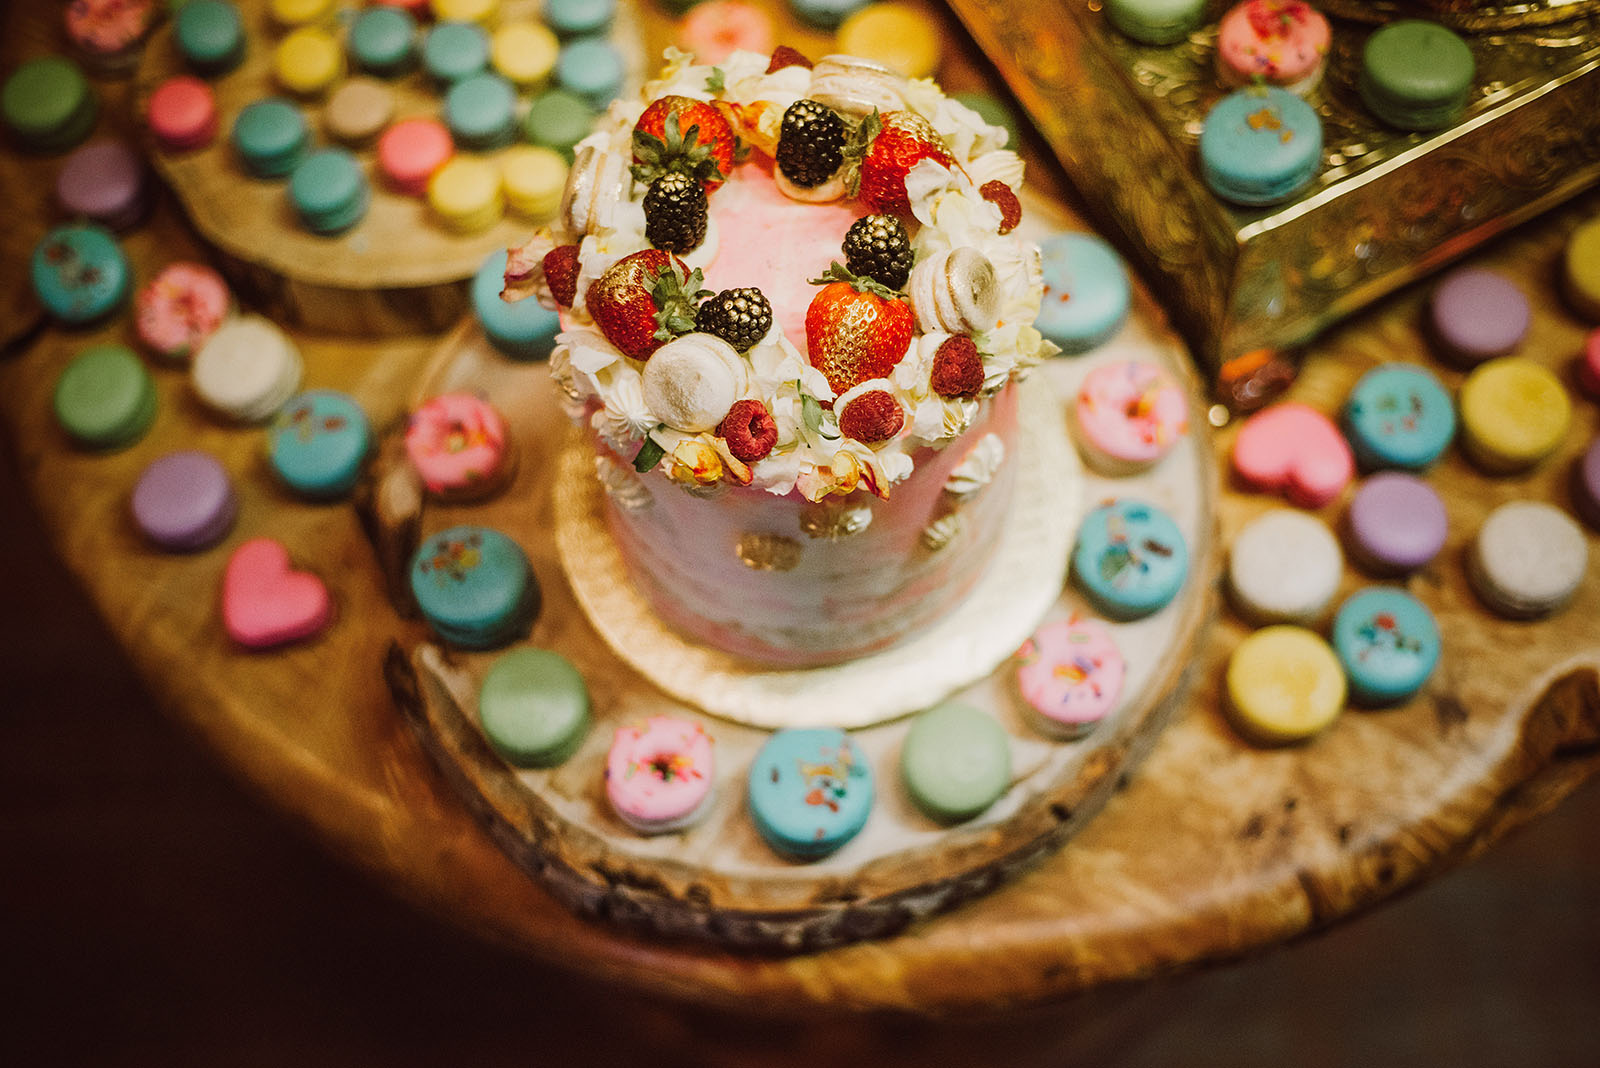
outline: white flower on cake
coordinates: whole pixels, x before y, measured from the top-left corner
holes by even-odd
[[[591,424],[606,442],[621,453],[642,440],[659,421],[646,403],[640,374],[619,361],[608,368],[605,374],[606,384],[600,392],[606,402],[592,415]]]
[[[945,485],[945,490],[954,495],[964,497],[969,496],[981,490],[991,482],[1000,469],[1005,459],[1005,445],[998,435],[991,433],[983,436],[951,474]]]

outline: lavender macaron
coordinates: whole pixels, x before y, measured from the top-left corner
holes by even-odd
[[[1365,479],[1352,499],[1346,517],[1352,555],[1367,568],[1382,575],[1402,574],[1424,567],[1434,559],[1443,548],[1448,532],[1448,519],[1443,502],[1428,483],[1414,476],[1398,472],[1384,472]]]
[[[1575,464],[1573,494],[1576,511],[1583,520],[1595,529],[1600,530],[1600,438],[1596,438]]]
[[[1428,315],[1429,328],[1442,353],[1458,364],[1472,366],[1493,358],[1508,355],[1520,345],[1529,328],[1531,312],[1528,300],[1515,283],[1495,272],[1471,268],[1454,271],[1438,284],[1431,298]]]
[[[56,186],[57,199],[65,214],[73,218],[86,218],[118,232],[130,229],[142,221],[150,205],[149,186],[143,161],[133,149],[121,141],[107,139],[94,141],[75,150],[65,161],[58,175]]]
[[[237,502],[230,478],[220,463],[206,452],[180,451],[165,455],[152,462],[140,476],[132,494],[132,511],[137,525],[151,541],[161,548],[173,552],[189,552],[206,548],[220,541],[230,531],[237,513]]]

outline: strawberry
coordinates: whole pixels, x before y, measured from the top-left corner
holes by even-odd
[[[626,256],[611,266],[592,283],[585,296],[585,306],[605,337],[620,351],[634,359],[647,360],[667,340],[693,331],[697,301],[710,293],[703,289],[700,269],[689,272],[681,261],[666,251],[651,248]]]
[[[645,109],[633,130],[633,177],[647,185],[668,171],[676,170],[699,179],[708,193],[714,191],[732,171],[738,140],[727,120],[712,103],[678,95],[667,95],[657,99]]]
[[[922,159],[931,159],[947,167],[954,165],[954,160],[937,131],[926,119],[911,111],[892,111],[880,115],[875,111],[863,121],[861,134],[869,141],[860,166],[858,195],[873,211],[910,216],[911,208],[905,186],[905,177],[910,168]]]
[[[811,301],[805,318],[809,362],[823,373],[837,396],[865,380],[886,377],[906,353],[914,331],[914,313],[908,302],[871,277],[857,275],[835,261],[822,278],[811,281],[824,286]]]
[[[546,282],[554,300],[563,307],[572,307],[576,296],[576,285],[580,270],[578,259],[579,245],[558,245],[543,256],[542,265]]]
[[[807,69],[813,69],[813,64],[806,56],[790,46],[784,45],[778,45],[773,51],[766,73],[770,74],[782,69],[792,66],[801,66]]]

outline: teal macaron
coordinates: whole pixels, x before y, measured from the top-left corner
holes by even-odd
[[[86,448],[110,451],[132,445],[145,435],[157,413],[157,396],[151,376],[133,350],[119,344],[101,344],[86,349],[69,364],[58,378],[52,401],[56,419],[73,441]]]
[[[834,728],[797,728],[778,731],[766,741],[751,764],[747,779],[747,801],[755,828],[775,851],[794,860],[815,860],[833,854],[859,833],[866,823],[874,803],[874,779],[863,750],[847,733]]]
[[[1068,231],[1050,235],[1040,242],[1043,288],[1040,309],[1034,325],[1044,337],[1059,346],[1064,354],[1078,354],[1098,347],[1117,333],[1127,319],[1131,305],[1131,287],[1127,269],[1121,257],[1107,242],[1093,234]]]
[[[560,89],[552,89],[542,93],[533,99],[524,120],[524,134],[531,143],[549,148],[561,153],[570,165],[574,158],[574,146],[591,132],[597,113],[585,99]]]
[[[1121,499],[1091,510],[1082,521],[1070,564],[1079,586],[1101,614],[1122,621],[1146,617],[1165,607],[1180,591],[1188,572],[1188,552],[1186,542],[1173,519],[1162,509],[1141,500]]]
[[[500,654],[484,677],[478,693],[478,722],[491,747],[507,762],[517,768],[547,768],[562,764],[581,746],[591,724],[591,699],[583,677],[567,657],[546,649],[523,647]]]
[[[81,68],[66,57],[52,55],[34,59],[22,64],[8,77],[0,91],[0,117],[17,142],[24,148],[47,153],[65,152],[85,140],[93,130],[98,113],[98,99]]]
[[[1409,132],[1440,129],[1453,123],[1465,108],[1475,77],[1475,60],[1466,40],[1442,25],[1425,20],[1410,19],[1391,22],[1372,33],[1363,46],[1359,93],[1367,108],[1384,123]]]
[[[1426,470],[1439,459],[1456,435],[1457,423],[1455,404],[1450,394],[1431,371],[1418,365],[1396,362],[1375,367],[1360,379],[1350,393],[1343,411],[1344,430],[1357,460],[1367,470],[1395,468],[1412,471]]]
[[[268,460],[279,479],[295,492],[312,499],[325,500],[339,497],[350,491],[358,480],[372,443],[369,419],[359,404],[350,395],[334,390],[305,391],[291,398],[279,412],[269,430],[267,440]]]
[[[1106,0],[1104,10],[1111,24],[1125,36],[1148,45],[1168,45],[1182,40],[1201,23],[1206,0]]]
[[[1339,607],[1332,628],[1332,646],[1346,674],[1352,699],[1363,705],[1388,705],[1405,701],[1419,691],[1437,667],[1441,652],[1441,635],[1431,611],[1413,596],[1398,587],[1369,587],[1354,594]]]
[[[410,12],[390,5],[364,9],[352,22],[347,39],[347,47],[356,66],[379,77],[394,77],[406,72],[415,64],[417,57],[417,22]]]
[[[475,315],[486,336],[498,351],[513,359],[526,361],[549,358],[560,326],[559,315],[531,298],[511,303],[500,298],[508,256],[505,249],[498,249],[486,259],[473,280],[472,297]]]
[[[177,11],[174,21],[174,35],[179,50],[192,68],[203,76],[216,77],[227,73],[237,67],[244,57],[246,49],[246,34],[239,9],[225,0],[190,0]]]
[[[502,646],[527,635],[541,607],[541,591],[524,551],[504,533],[485,527],[466,525],[454,527],[427,538],[412,559],[409,584],[419,609],[434,632],[447,643],[466,649],[479,650]]]
[[[485,71],[489,66],[491,51],[489,36],[482,27],[474,23],[446,21],[436,24],[428,33],[424,40],[422,53],[424,66],[430,76],[443,85],[450,85],[462,79]]]
[[[946,702],[917,716],[902,744],[899,769],[906,792],[921,811],[939,822],[954,823],[975,817],[991,806],[1011,784],[1011,764],[1009,738],[993,716],[963,703]]]
[[[978,114],[986,123],[1003,128],[1007,133],[1007,140],[1002,147],[1014,150],[1018,148],[1020,141],[1020,126],[1016,113],[1009,107],[994,96],[984,92],[971,91],[952,94],[952,98]]]
[[[489,150],[510,144],[516,133],[516,90],[508,80],[495,73],[481,72],[456,81],[446,92],[444,106],[446,124],[458,146],[471,150]]]
[[[609,30],[616,15],[616,0],[545,0],[543,13],[545,24],[561,38],[603,34]]]
[[[357,158],[345,149],[327,148],[313,153],[297,166],[290,177],[289,194],[294,207],[305,226],[314,233],[327,236],[337,235],[355,225],[365,214],[370,202],[370,186]]]
[[[128,259],[114,235],[100,225],[84,223],[60,227],[50,231],[35,246],[30,265],[33,288],[43,308],[60,322],[73,326],[89,325],[108,316],[124,304],[131,290],[132,274]]]
[[[572,40],[563,45],[556,62],[555,76],[558,86],[585,100],[594,108],[603,109],[621,92],[624,76],[624,65],[620,53],[609,40],[598,37],[585,37]]]
[[[249,103],[241,110],[232,127],[231,140],[240,161],[248,173],[257,178],[273,179],[289,175],[305,159],[310,143],[310,131],[303,113],[296,104],[282,97],[269,97]]]
[[[1290,198],[1310,184],[1321,169],[1323,141],[1321,121],[1315,110],[1297,95],[1277,87],[1253,86],[1233,92],[1216,104],[1206,116],[1199,141],[1202,180],[1218,197],[1233,203],[1251,207],[1277,204]]]

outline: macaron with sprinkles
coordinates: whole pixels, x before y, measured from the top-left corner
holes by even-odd
[[[441,501],[458,503],[481,499],[503,488],[515,472],[516,454],[503,417],[491,403],[472,394],[459,392],[437,395],[416,409],[409,418],[405,434],[405,445],[408,458],[427,491]]]
[[[782,856],[801,861],[817,860],[835,853],[856,836],[866,824],[875,800],[874,778],[863,749],[846,733],[834,728],[794,728],[777,731],[764,744],[750,766],[747,778],[747,800],[752,820],[765,841]]]
[[[103,73],[119,73],[136,65],[157,14],[153,0],[72,0],[65,8],[64,25],[75,52],[91,69]]]
[[[1287,745],[1308,740],[1329,727],[1344,709],[1348,691],[1343,667],[1330,645],[1314,632],[1298,626],[1281,624],[1254,631],[1237,646],[1228,661],[1225,678],[1227,710],[1235,727],[1249,740],[1266,745]]]
[[[1453,398],[1432,372],[1418,365],[1398,362],[1382,365],[1364,374],[1352,390],[1343,409],[1343,423],[1350,444],[1360,465],[1367,469],[1395,468],[1420,472],[1434,465],[1455,438],[1457,423]]]
[[[1101,364],[1087,375],[1080,386],[1074,411],[1080,445],[1091,465],[1103,473],[1124,476],[1146,470],[1162,460],[1188,431],[1188,406],[1186,396],[1171,375],[1156,363],[1133,360]]]
[[[715,795],[716,769],[714,741],[701,724],[689,719],[655,716],[640,724],[617,728],[607,757],[605,779],[607,796],[616,815],[633,830],[646,835],[671,833],[687,829],[708,815]]]
[[[53,410],[59,424],[77,445],[90,449],[110,451],[127,447],[140,440],[152,425],[159,403],[151,376],[135,353],[121,344],[99,344],[84,350],[65,368],[58,379],[53,396]]]
[[[409,584],[420,612],[436,635],[453,646],[471,650],[493,649],[526,637],[541,608],[541,592],[526,556],[518,544],[498,530],[472,525],[453,527],[426,538],[412,559]]]
[[[347,494],[357,482],[372,445],[371,426],[363,409],[350,395],[333,390],[313,390],[294,395],[277,414],[267,436],[268,461],[281,482],[296,493],[311,500],[331,500]]]
[[[1352,702],[1363,705],[1382,706],[1407,701],[1423,687],[1436,668],[1441,654],[1440,632],[1432,613],[1420,601],[1399,587],[1369,587],[1354,594],[1340,605],[1332,627],[1332,645],[1345,673]]]
[[[906,793],[921,811],[935,821],[948,824],[972,819],[986,810],[1010,788],[1012,769],[1009,738],[993,716],[964,703],[949,701],[916,716],[900,747],[899,771]]]
[[[1115,250],[1097,235],[1081,232],[1059,232],[1042,240],[1043,293],[1035,328],[1068,355],[1090,351],[1112,338],[1127,320],[1131,304],[1131,287],[1125,263]]]
[[[679,40],[684,50],[693,53],[699,63],[721,64],[732,52],[741,50],[767,54],[771,53],[776,43],[772,18],[765,10],[743,0],[705,0],[693,7],[683,19],[679,32]]]
[[[167,362],[186,363],[232,313],[232,294],[227,284],[217,272],[204,264],[181,261],[166,266],[138,292],[135,302],[135,323],[140,339],[148,349]]]
[[[113,233],[96,224],[82,223],[55,228],[44,235],[34,249],[30,264],[30,273],[34,291],[41,305],[52,317],[69,326],[86,326],[102,320],[122,307],[132,288],[132,271],[125,253]]]
[[[1206,116],[1198,143],[1203,182],[1220,198],[1247,207],[1274,205],[1292,198],[1311,183],[1321,169],[1323,140],[1320,117],[1310,105],[1289,91],[1275,87],[1255,86],[1238,90],[1218,102]]]
[[[564,763],[580,747],[591,725],[591,701],[586,683],[569,659],[551,650],[523,646],[499,655],[483,678],[478,694],[478,723],[491,747],[508,763],[517,768],[550,768]]]
[[[1101,613],[1113,619],[1125,621],[1145,617],[1163,609],[1180,591],[1188,572],[1188,548],[1174,520],[1164,510],[1141,500],[1121,499],[1089,511],[1081,525],[1072,557],[1072,570],[1081,589]]]
[[[1094,618],[1076,616],[1044,624],[1022,645],[1016,656],[1016,682],[1019,693],[1032,716],[1033,725],[1049,736],[1071,741],[1088,733],[1116,708],[1122,693],[1125,676],[1125,661],[1107,626]]]

